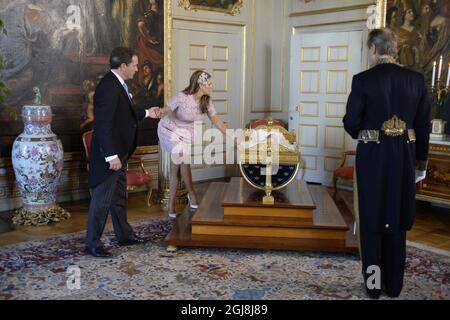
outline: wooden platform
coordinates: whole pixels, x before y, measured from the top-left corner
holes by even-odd
[[[276,204],[272,207],[263,206],[261,200],[263,192],[257,191],[249,186],[240,178],[233,178],[230,183],[212,183],[205,195],[196,213],[186,212],[175,220],[172,231],[165,240],[166,245],[178,247],[214,247],[312,251],[355,252],[355,248],[347,246],[348,227],[326,188],[319,186],[307,186],[304,182],[292,183],[289,188],[274,194]]]

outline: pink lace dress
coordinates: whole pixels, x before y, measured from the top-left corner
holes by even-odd
[[[181,92],[180,92],[171,99],[166,105],[173,111],[171,113],[160,120],[158,127],[158,135],[160,143],[160,147],[164,150],[170,153],[180,153],[181,150],[185,151],[190,150],[194,139],[194,126],[195,122],[202,122],[203,116],[201,112],[199,104],[197,103],[192,95],[187,95]],[[212,103],[209,104],[207,113],[209,117],[211,117],[217,114],[217,113]]]

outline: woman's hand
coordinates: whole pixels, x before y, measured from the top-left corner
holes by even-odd
[[[148,109],[148,110],[150,118],[156,119],[160,119],[162,117],[161,114],[161,108],[157,107],[155,107]]]

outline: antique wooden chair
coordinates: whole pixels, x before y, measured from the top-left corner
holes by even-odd
[[[348,157],[352,156],[356,156],[356,151],[352,150],[349,150],[344,152],[344,157],[340,167],[335,170],[333,175],[334,197],[336,197],[337,191],[337,183],[339,179],[345,180],[348,181],[353,181],[354,177],[354,166],[352,166],[346,165]]]
[[[128,191],[132,191],[138,188],[145,186],[148,188],[147,199],[147,206],[151,208],[151,197],[152,195],[151,178],[148,172],[145,168],[143,161],[141,156],[134,155],[129,159],[139,162],[140,170],[130,170],[128,163],[127,166],[126,176],[127,184],[127,197],[128,195]],[[89,154],[92,140],[93,132],[91,129],[91,131],[85,132],[82,137],[86,155],[87,162],[89,164]],[[89,165],[87,164],[87,168],[89,171]]]

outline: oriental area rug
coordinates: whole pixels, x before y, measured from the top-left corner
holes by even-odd
[[[70,234],[42,241],[35,241],[0,247],[0,300],[114,300],[119,299],[140,300],[290,300],[367,299],[362,284],[361,268],[358,256],[349,254],[313,253],[286,251],[237,250],[227,249],[181,248],[176,252],[169,254],[163,241],[171,228],[171,222],[166,220],[150,220],[134,224],[135,231],[142,236],[151,236],[151,241],[143,245],[128,247],[116,247],[112,241],[113,235],[111,229],[104,233],[104,243],[116,256],[112,259],[96,259],[84,253],[84,233]],[[450,257],[447,251],[440,251],[408,243],[406,272],[403,292],[399,299],[450,299]],[[384,295],[380,299],[389,299]]]

